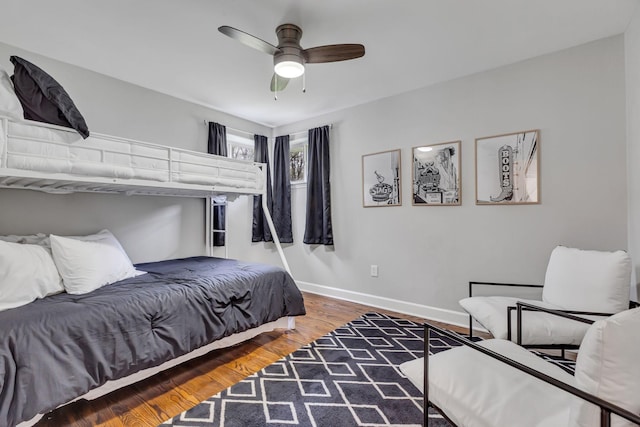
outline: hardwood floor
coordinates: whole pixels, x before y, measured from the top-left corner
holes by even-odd
[[[236,346],[216,351],[161,373],[153,377],[89,402],[84,400],[72,403],[47,414],[37,425],[50,427],[73,426],[124,426],[128,427],[156,426],[272,363],[302,346],[315,340],[338,327],[368,312],[375,311],[419,322],[424,319],[363,305],[305,293],[306,316],[296,317],[296,329],[289,331],[279,330],[263,334]],[[442,325],[457,331],[466,332],[465,328]]]

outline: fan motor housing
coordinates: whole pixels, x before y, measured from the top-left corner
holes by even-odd
[[[279,63],[287,61],[295,62],[304,65],[305,61],[304,57],[302,53],[302,49],[299,43],[302,35],[302,30],[297,26],[293,24],[283,24],[277,27],[276,32],[279,42],[278,46],[279,52],[274,55],[274,66]]]
[[[276,28],[276,34],[278,38],[279,43],[279,47],[286,44],[292,44],[296,46],[300,47],[299,43],[302,36],[302,32],[301,28],[293,24],[282,24]]]
[[[279,52],[274,55],[273,60],[275,69],[278,70],[278,64],[286,62],[292,64],[288,64],[289,66],[293,66],[296,71],[292,71],[290,67],[288,71],[289,75],[285,75],[285,77],[293,77],[302,74],[304,71],[305,60],[302,49],[299,42],[302,35],[302,30],[297,26],[293,24],[283,24],[277,27],[276,32],[279,41],[278,48]],[[299,63],[302,67],[296,67],[293,65]]]

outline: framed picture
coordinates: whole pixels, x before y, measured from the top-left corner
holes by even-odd
[[[362,159],[363,207],[397,206],[401,206],[401,150],[394,150],[364,155],[363,154]]]
[[[412,182],[413,206],[436,206],[461,205],[461,188],[460,171],[461,141],[443,143],[417,147],[413,148]]]
[[[539,141],[539,129],[475,139],[476,165],[476,204],[540,204]]]

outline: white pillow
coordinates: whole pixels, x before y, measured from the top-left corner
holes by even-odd
[[[0,241],[24,244],[37,245],[42,247],[46,249],[51,256],[51,247],[48,235],[40,233],[33,235],[4,235],[0,236]]]
[[[576,365],[575,378],[578,388],[624,408],[635,414],[640,413],[640,340],[637,335],[640,328],[640,308],[622,312],[593,324],[587,332],[580,347]],[[589,427],[599,426],[600,409],[596,406],[582,401],[572,406],[571,411],[572,426]],[[636,425],[612,414],[612,426],[619,427]]]
[[[37,299],[63,291],[62,281],[50,254],[41,246],[0,241],[0,311],[25,305]]]
[[[542,297],[543,301],[568,309],[609,313],[615,313],[628,309],[631,277],[631,260],[629,255],[623,251],[607,252],[603,251],[587,250],[558,246],[553,250],[547,267]]]
[[[0,68],[0,116],[5,116],[15,120],[24,120],[24,114],[22,106],[14,90],[13,85],[7,73],[4,69]]]
[[[102,230],[99,234],[77,238],[71,238],[54,235],[50,236],[54,261],[63,279],[64,288],[68,294],[82,294],[90,292],[102,286],[136,276],[136,271],[127,255],[115,237],[107,230]]]

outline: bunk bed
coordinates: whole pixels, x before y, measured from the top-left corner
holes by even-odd
[[[294,316],[305,314],[302,297],[293,280],[266,204],[266,197],[262,197],[264,213],[284,268],[209,257],[197,257],[136,265],[137,269],[146,272],[81,295],[62,293],[37,300],[24,306],[0,312],[0,424],[25,426],[34,424],[45,413],[80,398],[93,399],[213,350],[236,344],[260,333],[279,328],[295,328]],[[73,130],[49,124],[0,117],[0,188],[33,190],[59,194],[86,192],[205,198],[209,200],[217,195],[263,195],[266,191],[266,171],[263,164],[236,160],[187,150],[93,133],[85,141]],[[136,341],[137,322],[145,324],[141,341]],[[266,303],[256,313],[249,309],[259,301]],[[207,242],[212,238],[211,221],[207,220]],[[27,337],[25,350],[18,347],[20,337]],[[106,343],[95,339],[106,335],[114,342]],[[88,332],[72,325],[88,325]]]

